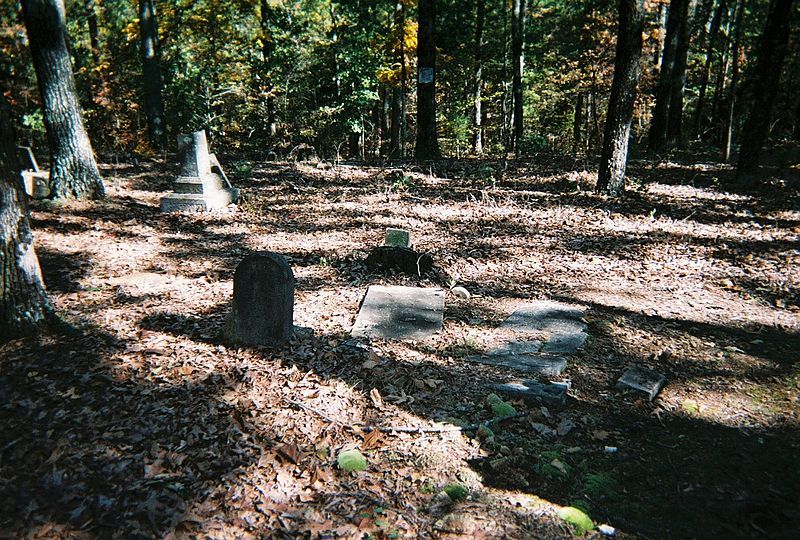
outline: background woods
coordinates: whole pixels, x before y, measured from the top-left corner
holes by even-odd
[[[312,144],[322,156],[372,157],[413,155],[418,121],[417,1],[244,0],[159,2],[153,1],[82,0],[65,2],[69,55],[92,144],[100,155],[154,155],[178,133],[203,128],[227,151],[263,156],[271,151],[285,155],[295,144]],[[547,151],[599,154],[610,93],[616,45],[617,3],[603,0],[518,2],[437,0],[431,27],[435,52],[435,93],[418,112],[435,129],[442,155],[457,157],[473,152],[500,155],[511,149],[521,155]],[[762,87],[775,89],[774,108],[766,129],[772,142],[795,138],[800,129],[796,101],[800,63],[796,2],[777,2],[788,28],[782,60],[769,68],[776,81],[765,81],[767,67],[757,69],[758,52],[768,18],[774,4],[766,0],[647,0],[643,6],[643,43],[640,58],[641,75],[631,121],[632,151],[671,149],[691,144],[729,156],[725,148],[762,129],[744,129],[745,120]],[[18,3],[4,0],[0,4],[2,67],[22,141],[45,147],[44,117]]]

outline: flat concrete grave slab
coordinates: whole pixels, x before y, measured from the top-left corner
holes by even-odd
[[[374,285],[369,287],[351,332],[351,336],[399,340],[421,340],[431,337],[442,329],[445,293],[443,289],[435,288],[422,288],[398,286],[378,286]]]
[[[547,301],[539,301],[523,305],[516,310],[501,324],[500,328],[522,333],[537,333],[546,332],[548,336],[540,351],[544,353],[562,354],[569,355],[575,353],[584,342],[587,336],[586,331],[586,325],[581,319],[584,313],[582,307]]]
[[[565,357],[552,354],[535,352],[542,347],[542,343],[537,341],[528,342],[510,342],[483,355],[469,355],[466,360],[491,365],[511,368],[516,370],[548,376],[560,376],[566,368],[567,362]]]
[[[560,405],[565,405],[567,392],[569,385],[565,383],[550,383],[546,384],[533,380],[527,379],[525,380],[517,380],[502,384],[495,384],[489,385],[490,388],[502,394],[515,398],[520,398],[540,402],[545,402]]]
[[[641,392],[647,395],[651,402],[666,383],[666,377],[655,371],[641,366],[633,366],[626,370],[617,382],[617,389],[630,390]]]

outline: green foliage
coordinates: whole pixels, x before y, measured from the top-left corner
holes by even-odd
[[[444,492],[449,496],[451,500],[456,501],[456,502],[465,500],[469,494],[469,490],[461,484],[454,483],[448,485],[444,488]]]
[[[367,460],[360,451],[356,449],[342,451],[338,454],[337,463],[340,469],[351,472],[356,471],[361,471],[367,469]]]
[[[558,516],[571,525],[578,536],[582,536],[588,532],[594,529],[594,525],[590,517],[586,513],[579,509],[574,507],[563,507],[558,510]]]

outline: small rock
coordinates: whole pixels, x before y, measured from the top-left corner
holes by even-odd
[[[616,529],[613,527],[609,525],[603,524],[597,526],[597,528],[599,532],[605,536],[614,537],[616,534]]]
[[[651,402],[666,383],[666,378],[658,372],[639,366],[632,366],[623,374],[617,382],[617,388],[625,390],[632,390],[641,392],[647,395]]]
[[[465,288],[460,286],[456,286],[451,289],[451,293],[460,298],[465,299],[471,299],[471,293]]]

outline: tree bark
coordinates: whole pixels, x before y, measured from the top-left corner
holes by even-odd
[[[731,56],[732,69],[731,82],[727,91],[728,96],[723,114],[722,141],[723,158],[726,162],[730,160],[731,155],[733,135],[734,115],[739,79],[740,52],[743,16],[746,8],[746,0],[740,0],[736,7],[735,20],[734,41]]]
[[[100,52],[98,26],[98,21],[95,8],[96,2],[95,0],[86,0],[85,5],[87,20],[87,24],[89,33],[91,54],[94,66],[98,66],[100,62]]]
[[[579,92],[576,97],[576,100],[574,108],[573,129],[573,154],[577,154],[583,149],[582,138],[583,140],[582,132],[582,128],[585,121],[584,118],[584,92]]]
[[[671,0],[668,12],[666,26],[666,35],[664,41],[660,72],[656,89],[656,101],[650,126],[648,146],[651,151],[661,150],[667,142],[667,135],[669,120],[669,113],[679,43],[681,31],[688,16],[689,0]]]
[[[614,71],[605,128],[596,190],[616,197],[624,191],[624,182],[627,159],[630,130],[633,114],[634,103],[640,71],[640,60],[642,49],[642,34],[644,22],[643,0],[619,0],[619,22]]]
[[[262,93],[266,95],[267,123],[267,132],[270,138],[274,138],[277,132],[276,119],[275,94],[274,87],[272,83],[272,58],[275,46],[271,33],[272,13],[272,9],[269,4],[268,0],[261,0],[260,5],[260,21],[262,48],[261,47],[262,75]]]
[[[524,124],[523,120],[523,98],[522,79],[524,72],[524,39],[526,12],[526,0],[513,0],[512,27],[512,48],[513,70],[512,88],[513,104],[513,149],[515,154],[519,155]]]
[[[36,332],[46,321],[52,310],[44,286],[29,224],[29,214],[20,176],[20,168],[16,153],[16,140],[10,120],[10,108],[4,97],[0,93],[0,340],[9,339]]]
[[[154,0],[139,0],[139,19],[140,37],[143,71],[143,81],[144,97],[149,139],[151,146],[155,149],[161,151],[165,145],[164,108],[162,96],[162,82],[156,9]]]
[[[768,136],[773,105],[777,94],[783,62],[787,53],[792,5],[794,0],[772,0],[768,17],[762,38],[753,82],[754,92],[754,101],[743,130],[736,176],[738,183],[749,184],[753,181],[759,165],[761,151]]]
[[[475,48],[474,59],[475,63],[474,72],[474,94],[473,98],[474,102],[473,113],[473,152],[478,155],[483,153],[482,99],[483,81],[482,73],[483,67],[483,32],[485,19],[486,5],[486,0],[476,0],[476,15]]]
[[[22,0],[23,14],[42,101],[44,121],[51,155],[50,176],[51,198],[102,198],[106,193],[95,161],[91,145],[83,123],[81,106],[78,101],[75,84],[66,43],[66,26],[64,6],[62,0]]]
[[[434,38],[435,6],[435,0],[420,0],[418,4],[418,43],[417,47],[418,65],[417,92],[418,99],[417,108],[417,123],[416,156],[417,160],[438,159],[441,155],[438,143],[436,119],[436,104],[435,99],[436,85],[435,58],[436,54]]]
[[[692,134],[696,137],[700,135],[703,128],[703,117],[705,102],[705,98],[711,70],[715,48],[721,24],[723,13],[728,9],[727,0],[718,0],[709,32],[703,69],[701,73],[700,86],[697,105],[695,112]]]
[[[691,22],[690,9],[692,2],[688,1],[686,11],[682,19],[678,34],[678,39],[673,70],[669,107],[667,131],[667,144],[673,146],[682,144],[683,140],[682,128],[684,95],[686,83],[686,71],[688,59],[689,43],[689,35]]]

